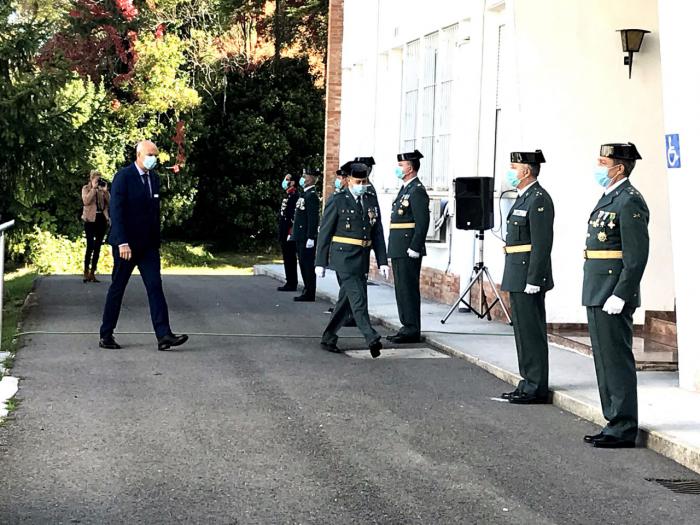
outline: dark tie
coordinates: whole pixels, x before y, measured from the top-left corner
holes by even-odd
[[[141,174],[142,182],[144,185],[145,190],[149,198],[151,198],[150,184],[148,178],[148,174],[146,173]]]

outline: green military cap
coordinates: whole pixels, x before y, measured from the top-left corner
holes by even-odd
[[[600,152],[600,156],[616,159],[629,160],[640,160],[642,159],[636,147],[633,143],[629,142],[627,143],[613,143],[601,145]]]
[[[349,176],[353,178],[363,179],[367,178],[369,173],[369,169],[367,165],[363,163],[352,163],[350,167],[350,171]]]

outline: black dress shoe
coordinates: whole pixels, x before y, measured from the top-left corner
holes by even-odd
[[[342,350],[339,349],[335,343],[320,342],[320,346],[325,350],[334,353],[342,353]]]
[[[500,397],[502,399],[510,400],[513,397],[518,396],[521,394],[517,389],[511,392],[503,393],[502,393]]]
[[[592,443],[595,448],[609,448],[613,449],[622,448],[635,448],[635,440],[624,440],[620,438],[605,434],[603,436],[597,439],[594,439]]]
[[[418,343],[421,341],[419,335],[410,336],[399,333],[395,334],[386,338],[391,342],[397,344],[403,344]]]
[[[104,338],[100,338],[99,342],[99,346],[100,348],[109,349],[120,349],[121,347],[115,340],[113,337],[106,337]]]
[[[301,296],[294,297],[294,301],[297,302],[315,302],[315,297],[306,296],[304,295],[299,295]]]
[[[158,351],[166,351],[173,347],[179,346],[185,343],[188,339],[188,335],[184,334],[180,335],[176,335],[171,333],[163,337],[158,339]]]
[[[286,284],[278,287],[277,290],[282,292],[286,292],[297,291],[297,285],[291,286],[293,285]]]
[[[383,348],[382,342],[378,339],[369,344],[369,348],[372,358],[378,358],[381,354],[380,350]]]
[[[583,440],[585,443],[592,444],[594,440],[602,438],[604,435],[601,431],[600,433],[592,435],[584,435]]]
[[[519,393],[516,395],[514,395],[508,399],[509,403],[516,404],[548,404],[549,400],[548,395],[542,396],[538,396],[534,394]]]

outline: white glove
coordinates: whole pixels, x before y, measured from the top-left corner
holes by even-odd
[[[390,267],[387,265],[382,265],[379,267],[379,271],[381,275],[384,279],[388,279],[390,274]]]
[[[316,276],[320,278],[324,278],[325,276],[325,267],[321,266],[316,266],[315,268],[315,272]]]
[[[291,235],[288,235],[286,239],[288,241],[290,241],[291,237]]]
[[[624,300],[612,294],[606,301],[602,309],[610,315],[616,315],[621,313],[625,304]]]
[[[524,293],[529,294],[535,294],[539,292],[540,290],[540,286],[533,285],[529,284],[526,284],[526,286],[524,290]]]
[[[407,248],[407,254],[408,254],[410,258],[418,258],[422,255],[420,253],[413,250],[409,248],[408,250]]]
[[[315,243],[314,239],[308,239],[306,243],[306,248],[309,249],[314,247]]]

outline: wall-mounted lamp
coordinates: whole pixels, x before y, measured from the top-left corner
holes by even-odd
[[[631,80],[631,76],[633,57],[633,53],[639,52],[645,34],[651,31],[640,29],[623,29],[618,30],[621,34],[623,52],[628,53],[624,58],[624,64],[629,66],[629,77]]]

